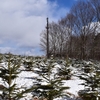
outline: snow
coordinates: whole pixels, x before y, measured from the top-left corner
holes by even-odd
[[[39,77],[37,73],[36,75],[33,71],[22,71],[19,75],[19,76],[16,80],[18,86],[20,87],[24,86],[22,87],[31,87],[33,85],[34,79],[35,78],[40,78],[40,75]],[[84,81],[80,80],[78,80],[80,79],[76,77],[72,77],[71,80],[64,80],[63,83],[64,81],[64,86],[68,86],[71,88],[66,91],[72,94],[76,97],[78,96],[78,91],[85,88],[84,87],[84,86],[78,84],[80,84]],[[31,93],[27,93],[29,94],[26,94],[26,99],[29,100],[32,98],[32,94]],[[55,66],[57,67],[53,68],[53,72],[55,72],[56,74],[57,70],[56,68],[60,67],[61,66],[57,65]],[[42,85],[46,85],[47,83],[46,82],[42,82]],[[73,70],[73,71],[77,71],[74,67]],[[21,99],[19,100],[23,100],[25,99]],[[38,71],[38,68],[34,68],[37,69]]]
[[[33,85],[34,79],[30,79],[33,77],[34,78],[38,77],[36,78],[40,77],[36,74],[32,72],[28,71],[29,72],[23,71],[19,74],[19,76],[16,81],[18,86],[21,87],[21,86],[25,87],[29,87]],[[84,87],[84,86],[78,84],[80,84],[84,81],[78,79],[77,77],[73,77],[72,80],[62,81],[64,82],[64,86],[68,86],[71,88],[66,91],[72,94],[76,97],[78,97],[78,91],[85,88]],[[24,97],[28,100],[30,100],[32,98],[32,94],[30,93],[26,94],[26,97]],[[48,83],[44,82],[42,84],[46,85]],[[19,100],[26,100],[22,98],[22,99]]]
[[[39,76],[31,71],[22,71],[18,76],[17,80],[16,78],[16,83],[19,87],[23,86],[24,87],[29,87],[33,85],[34,79],[35,78]]]
[[[24,87],[25,89],[26,87],[29,88],[34,85],[35,79],[38,79],[42,77],[38,76],[40,75],[35,73],[36,71],[40,71],[40,69],[35,66],[32,71],[25,71],[25,68],[22,64],[19,70],[21,70],[21,71],[20,75],[19,73],[17,78],[18,79],[14,80],[14,83],[16,83],[18,88]],[[62,83],[63,81],[63,86],[67,87],[65,86],[71,87],[64,92],[72,94],[74,97],[78,97],[78,92],[79,90],[83,90],[84,88],[84,86],[79,84],[84,83],[84,81],[79,79],[77,76],[77,75],[82,73],[82,71],[78,68],[76,66],[76,68],[70,65],[69,67],[71,70],[71,72],[72,76],[70,80],[63,80]],[[51,77],[53,80],[53,78],[57,72],[59,68],[60,68],[62,67],[58,64],[53,64],[55,65],[52,69],[52,73]],[[24,94],[25,97],[19,100],[28,100],[32,99],[32,94],[30,93],[26,93],[28,94]],[[0,84],[6,85],[7,87],[7,84],[4,84],[2,80],[1,79],[0,77]],[[0,66],[5,66],[6,68],[6,63],[1,63]],[[46,85],[47,84],[44,80],[44,82],[42,82],[42,85]],[[41,65],[45,66],[44,62],[43,64],[42,62]],[[90,64],[90,62],[87,62],[87,64]],[[58,100],[58,99],[54,99],[54,100]],[[59,97],[59,99],[59,100],[61,99]],[[19,91],[21,91],[20,89]]]
[[[64,86],[69,86],[70,88],[66,91],[72,94],[76,97],[78,97],[78,91],[85,88],[83,87],[85,86],[79,85],[84,82],[83,81],[76,78],[76,79],[64,81]]]

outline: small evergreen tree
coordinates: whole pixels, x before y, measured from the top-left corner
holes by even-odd
[[[69,80],[71,77],[72,76],[70,67],[71,63],[70,65],[70,60],[68,59],[65,60],[67,61],[62,61],[59,63],[58,63],[61,67],[58,68],[58,72],[57,72],[59,76],[63,78],[65,80]]]
[[[44,65],[46,66],[40,66],[43,68],[39,68],[44,70],[40,70],[39,74],[40,78],[38,79],[37,80],[36,86],[37,88],[33,91],[33,95],[34,93],[36,95],[37,93],[39,97],[40,96],[41,98],[41,96],[47,98],[48,100],[52,100],[57,97],[64,95],[66,95],[66,96],[68,95],[64,94],[64,90],[68,89],[70,88],[66,86],[66,87],[63,86],[62,77],[57,77],[56,75],[58,74],[54,72],[53,69],[55,65],[56,64],[52,63],[54,61],[49,61],[43,64]]]
[[[85,81],[82,85],[86,86],[85,87],[85,89],[84,90],[80,90],[79,93],[80,97],[84,98],[82,99],[85,100],[97,100],[98,97],[100,100],[100,94],[99,96],[100,92],[100,70],[97,70],[91,73],[87,73],[89,74],[85,73],[78,77],[81,77],[79,78]]]
[[[4,63],[6,63],[4,66],[0,67],[0,78],[2,78],[4,88],[1,90],[3,91],[1,95],[2,100],[17,100],[21,98],[22,98],[24,93],[28,92],[28,90],[22,91],[19,92],[19,89],[21,88],[18,88],[16,83],[15,82],[16,77],[17,79],[19,72],[20,74],[19,66],[20,68],[20,62],[17,62],[17,64],[13,62],[12,63],[13,56],[12,58],[10,54],[9,53],[9,57],[7,57],[6,61],[8,61]]]

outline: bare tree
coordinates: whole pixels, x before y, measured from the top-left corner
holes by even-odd
[[[43,30],[41,33],[40,37],[41,36],[40,42],[41,40],[40,47],[41,45],[41,50],[45,52],[46,55],[47,45],[47,37],[46,30]]]
[[[75,18],[74,25],[74,30],[75,34],[79,37],[78,42],[79,40],[78,44],[79,42],[78,46],[79,50],[78,48],[79,51],[77,51],[81,54],[79,54],[81,59],[86,59],[89,52],[87,52],[88,48],[88,41],[87,43],[88,39],[88,35],[92,32],[92,34],[95,30],[96,24],[91,25],[93,24],[92,23],[94,20],[94,15],[95,13],[93,8],[89,2],[79,1],[77,4],[72,7],[71,12]]]
[[[65,27],[66,31],[66,35],[67,37],[66,38],[67,42],[66,40],[66,45],[63,47],[66,48],[66,52],[68,56],[68,57],[72,57],[73,55],[73,32],[74,34],[73,29],[75,18],[71,13],[68,13],[67,16],[66,16],[60,20],[60,22],[63,26],[64,27]]]
[[[95,20],[97,24],[97,27],[95,33],[96,35],[94,37],[92,45],[93,44],[91,51],[92,51],[91,54],[92,58],[95,59],[100,59],[100,39],[99,41],[100,37],[100,34],[99,36],[100,30],[100,0],[89,0],[91,4],[92,5],[95,12],[95,16],[94,14],[95,18]]]
[[[55,56],[62,57],[66,56],[66,52],[65,54],[66,48],[65,47],[68,36],[66,31],[67,31],[65,26],[63,25],[62,24],[60,21],[57,23],[52,23],[52,25],[50,27],[50,39],[52,44],[51,45],[52,49],[50,50],[52,50],[52,54]]]
[[[60,20],[58,23],[58,36],[59,34],[58,38],[58,42],[59,48],[58,46],[59,50],[59,53],[60,57],[66,57],[67,56],[66,52],[67,53],[66,49],[67,51],[67,44],[69,37],[68,31],[68,27],[65,26],[64,23],[63,24]]]
[[[68,34],[65,26],[59,21],[60,22],[56,23],[53,22],[49,24],[49,54],[55,56],[53,57],[58,57],[56,56],[61,57],[66,56],[65,51],[66,53],[66,47],[65,49],[66,42],[68,38]],[[46,41],[47,37],[46,39],[47,35],[46,37],[46,33],[47,32],[43,31],[41,39],[41,44],[42,48],[46,51],[46,45],[47,47]]]
[[[58,35],[57,37],[58,33],[57,31],[58,25],[56,23],[52,22],[53,23],[49,23],[49,54],[52,55],[53,53],[54,57],[57,52],[57,42],[58,40],[57,39]],[[45,29],[43,32],[42,30],[41,37],[41,45],[43,52],[44,50],[46,54],[47,48],[47,34]]]
[[[56,23],[52,22],[49,26],[50,26],[49,33],[50,33],[49,37],[50,41],[50,54],[54,56],[55,58],[57,51],[57,44],[59,43],[57,43],[58,31],[57,33],[58,25]]]
[[[95,11],[97,21],[99,21],[100,23],[100,0],[90,0],[91,3]]]
[[[49,23],[49,54],[51,55],[53,54],[55,58],[57,56],[62,57],[66,57],[66,56],[83,59],[93,58],[93,59],[97,57],[96,54],[96,52],[99,52],[100,48],[99,44],[99,40],[97,38],[99,30],[100,30],[99,26],[100,26],[100,8],[100,1],[98,0],[89,0],[85,1],[81,0],[82,1],[79,1],[74,5],[73,6],[68,14],[63,18],[61,18],[56,24],[55,22]],[[47,38],[46,30],[45,29],[42,33],[41,40],[41,45],[44,51],[46,51],[47,47],[47,46],[46,42]],[[96,41],[96,39],[98,40],[98,41]]]

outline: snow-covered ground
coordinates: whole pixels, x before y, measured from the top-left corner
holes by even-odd
[[[22,65],[20,68],[20,70],[22,70],[20,74],[19,74],[17,79],[14,81],[17,85],[18,88],[25,87],[29,88],[34,85],[35,79],[41,78],[42,77],[38,75],[40,74],[36,74],[35,71],[35,70],[39,71],[40,69],[36,67],[33,67],[35,68],[31,71],[26,71],[24,66]],[[64,92],[71,94],[72,98],[77,97],[78,97],[78,91],[84,89],[84,87],[85,86],[79,85],[85,81],[79,79],[76,75],[82,72],[81,71],[79,68],[75,67],[77,68],[75,68],[70,65],[70,67],[69,67],[71,70],[72,75],[71,79],[67,80],[63,80],[64,86],[68,86],[71,87]],[[58,68],[62,68],[61,67],[59,64],[55,64],[55,68],[54,66],[52,69],[53,74],[51,76],[53,77],[56,72],[57,74]],[[32,98],[32,93],[28,93],[23,95],[25,96],[25,97],[19,100],[31,100]],[[1,79],[0,80],[0,84],[1,84],[5,85]],[[2,63],[3,66],[6,66],[4,65],[6,64]],[[56,100],[60,100],[60,98],[58,99],[54,99]],[[45,84],[45,82],[41,83],[44,84]]]
[[[39,74],[36,74],[32,71],[22,71],[18,76],[17,80],[16,78],[16,83],[19,88],[24,87],[31,87],[33,85],[34,79],[35,78],[41,77],[37,75]],[[71,80],[67,80],[65,81],[64,79],[63,83],[64,81],[64,86],[68,86],[71,88],[66,91],[72,94],[72,96],[76,96],[77,98],[78,94],[78,91],[85,88],[84,87],[84,86],[78,84],[81,84],[83,81],[76,77],[72,77]],[[25,95],[26,97],[19,100],[25,100],[25,99],[29,100],[32,99],[32,94],[31,93],[28,93]]]
[[[22,71],[19,75],[19,76],[16,80],[18,86],[20,87],[24,86],[22,87],[31,87],[33,85],[34,79],[40,77],[40,76],[32,71]],[[74,96],[77,97],[78,95],[78,91],[85,88],[84,87],[84,86],[78,84],[82,84],[80,83],[84,82],[77,77],[75,76],[71,76],[73,77],[69,80],[64,80],[63,83],[64,81],[64,86],[68,86],[71,88],[67,90],[66,93],[68,92],[68,93],[72,94],[73,98]],[[32,99],[32,95],[33,94],[29,93],[25,95],[27,96],[23,99],[23,98],[19,100],[25,100],[25,98],[28,100]],[[53,72],[55,73],[58,71],[55,69],[61,66],[57,65],[56,65],[54,69],[53,67]],[[73,68],[72,72],[73,71],[74,72],[78,72],[77,69]],[[37,70],[39,70],[38,67]],[[45,84],[45,83],[46,82],[42,83]]]

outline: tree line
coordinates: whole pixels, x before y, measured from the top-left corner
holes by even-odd
[[[95,59],[99,60],[100,58],[100,22],[100,0],[88,0],[86,1],[80,0],[72,6],[69,12],[67,15],[59,20],[57,21],[59,22],[53,22],[49,23],[49,50],[48,54],[49,56],[52,55],[55,57],[68,57],[82,59]],[[48,30],[44,29],[41,34],[41,46],[42,50],[46,52],[47,48],[47,31]]]

